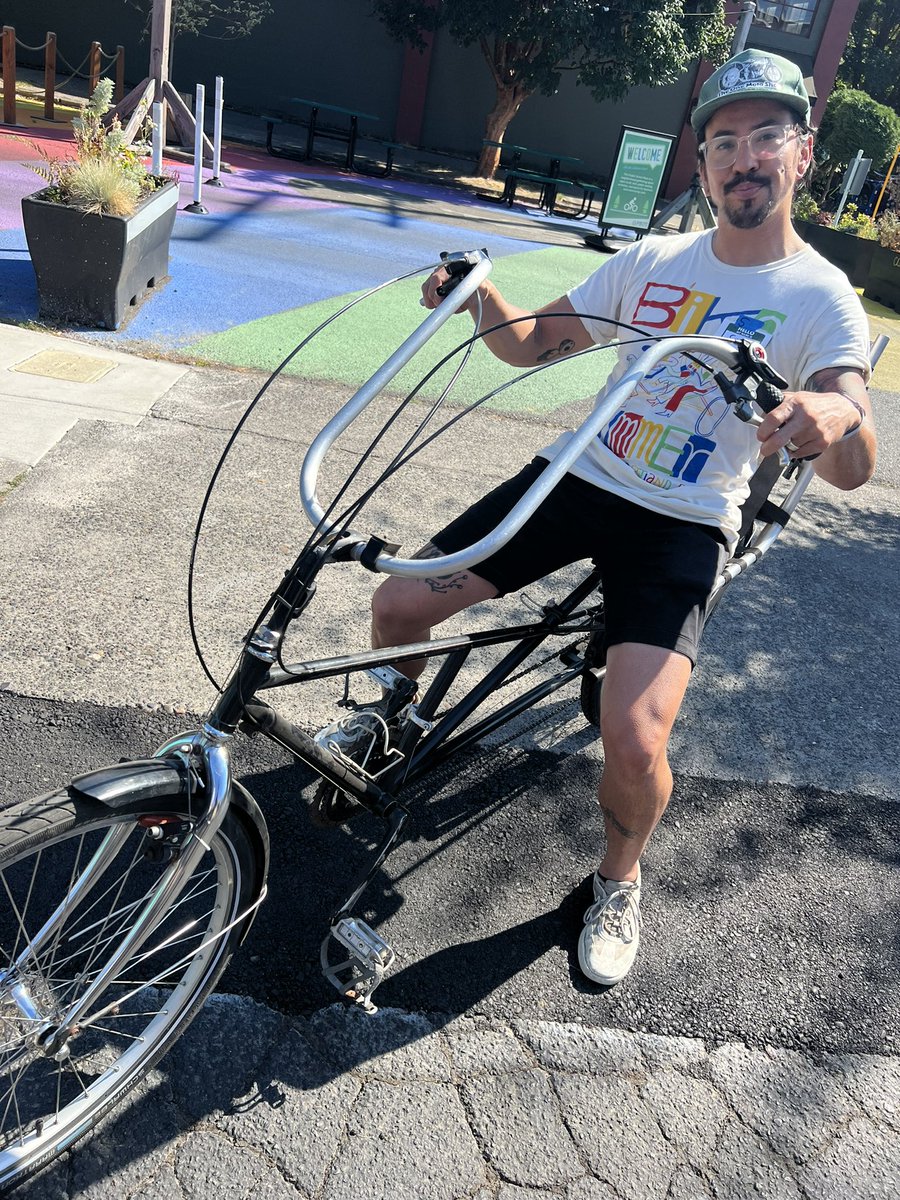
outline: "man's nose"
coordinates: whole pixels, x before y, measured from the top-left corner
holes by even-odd
[[[743,173],[751,169],[758,164],[758,159],[751,148],[751,142],[749,138],[742,138],[739,142],[737,156],[733,169]]]

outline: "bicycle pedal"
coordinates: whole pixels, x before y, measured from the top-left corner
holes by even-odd
[[[347,917],[340,920],[331,930],[333,936],[369,968],[380,967],[384,972],[395,962],[395,954],[389,944],[370,926],[365,921],[355,917]]]
[[[416,686],[414,682],[390,665],[368,668],[365,673],[382,687],[389,690],[399,689],[404,690],[411,685],[411,692],[415,690]]]
[[[355,917],[345,917],[333,924],[322,944],[320,958],[324,975],[341,994],[371,1015],[378,1011],[370,998],[395,960],[395,955],[390,945],[365,922]],[[328,952],[332,938],[351,954],[349,959],[334,966],[330,965]]]

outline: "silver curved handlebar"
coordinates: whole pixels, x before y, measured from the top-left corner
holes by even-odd
[[[513,537],[649,371],[663,358],[678,352],[704,353],[717,359],[726,367],[737,368],[740,358],[740,348],[730,339],[694,336],[666,337],[647,348],[635,361],[603,401],[573,433],[566,447],[556,456],[501,523],[489,535],[461,551],[424,560],[400,558],[383,552],[374,560],[379,572],[411,578],[421,578],[465,569],[497,552]],[[306,514],[323,535],[338,531],[327,520],[315,494],[319,468],[327,450],[430,336],[473,294],[490,270],[490,260],[483,254],[479,262],[443,302],[339,411],[314,440],[304,460],[300,477],[301,498]],[[352,553],[359,559],[366,546],[361,541]]]

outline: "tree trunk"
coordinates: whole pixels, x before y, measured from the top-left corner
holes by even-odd
[[[528,93],[518,85],[506,86],[498,84],[496,104],[486,118],[485,131],[485,140],[490,141],[502,142],[509,123],[519,110]],[[476,170],[476,176],[488,179],[493,179],[499,164],[501,151],[499,147],[483,145]]]

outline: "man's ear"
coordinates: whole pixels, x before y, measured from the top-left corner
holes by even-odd
[[[809,169],[813,155],[813,137],[808,135],[803,138],[803,144],[800,149],[797,171],[798,173],[798,181],[803,179],[806,175]]]

